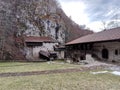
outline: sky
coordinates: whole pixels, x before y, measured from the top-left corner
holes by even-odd
[[[120,4],[119,2],[120,0],[58,0],[60,3],[62,8],[66,14],[67,16],[72,17],[70,18],[78,24],[81,25],[85,25],[92,30],[96,32],[98,32],[102,30],[103,30],[104,26],[103,22],[107,22],[106,23],[110,21],[114,20],[116,19],[117,21],[120,15]]]

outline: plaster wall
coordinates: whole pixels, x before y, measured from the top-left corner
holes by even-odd
[[[107,49],[109,53],[108,57],[108,61],[115,61],[120,62],[120,42],[107,42],[103,43],[98,43],[94,44],[93,48],[94,46],[93,51],[93,53],[97,55],[100,59],[104,60],[104,58],[102,58],[102,51],[103,49]],[[115,50],[118,50],[118,55],[115,54]]]
[[[54,51],[53,45],[54,46],[59,43],[43,43],[43,46],[27,47],[26,50],[26,57],[28,60],[35,59],[39,59],[39,53],[41,50],[46,51]]]

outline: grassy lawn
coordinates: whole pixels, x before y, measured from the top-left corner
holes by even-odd
[[[98,74],[94,75],[90,73],[92,71],[86,71],[82,72],[75,72],[55,74],[37,75],[28,76],[24,76],[8,77],[0,77],[0,90],[120,90],[120,76],[113,75],[109,73],[102,74]],[[34,71],[48,70],[63,69],[75,68],[79,68],[81,67],[80,65],[64,64],[60,62],[58,62],[50,64],[46,62],[42,63],[27,63],[11,62],[8,62],[4,63],[0,63],[0,73],[9,72],[17,72]]]
[[[33,71],[37,71],[48,70],[63,69],[78,68],[80,68],[80,65],[76,65],[64,63],[59,61],[60,62],[56,61],[55,63],[43,62],[44,63],[37,62],[31,63],[27,63],[13,62],[4,62],[2,63],[1,61],[0,66],[0,73],[11,72],[20,72]]]
[[[7,89],[12,90],[120,90],[120,77],[118,76],[117,76],[110,74],[105,74],[93,75],[88,72],[76,72],[78,73],[73,73],[57,74],[42,75],[34,76],[17,77],[1,78],[0,79],[0,90],[9,90]]]

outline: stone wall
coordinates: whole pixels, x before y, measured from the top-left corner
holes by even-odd
[[[109,54],[108,56],[108,60],[106,61],[115,61],[120,62],[120,42],[107,42],[103,43],[98,43],[94,44],[93,48],[94,46],[93,51],[93,53],[97,55],[101,60],[105,60],[106,59],[102,58],[102,51],[103,49],[107,49]],[[118,50],[118,55],[115,54],[115,50]]]
[[[42,50],[47,52],[51,51],[49,52],[53,52],[54,50],[53,46],[58,45],[58,43],[43,43],[43,45],[41,46],[27,47],[25,48],[26,52],[26,58],[29,60],[40,60],[39,56],[39,52]]]

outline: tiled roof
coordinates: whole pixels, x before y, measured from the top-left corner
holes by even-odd
[[[50,37],[41,37],[29,36],[30,37],[26,37],[24,38],[25,42],[58,42]]]
[[[109,30],[106,30],[96,33],[85,36],[82,37],[74,40],[70,42],[66,43],[66,45],[77,44],[84,43],[88,43],[92,42],[90,43],[94,42],[98,42],[109,41],[120,40],[120,27],[112,29]]]

